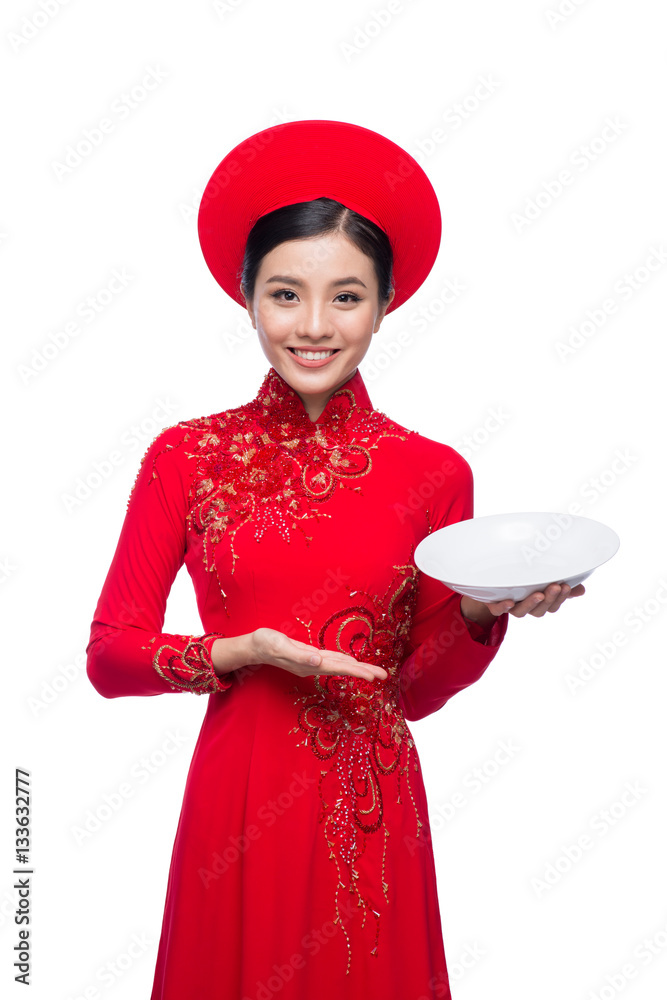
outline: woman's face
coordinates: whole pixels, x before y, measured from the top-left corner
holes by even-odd
[[[378,284],[372,260],[340,233],[283,243],[264,256],[257,274],[253,298],[245,303],[253,326],[257,332],[261,346],[271,365],[300,396],[312,421],[318,418],[331,395],[352,376],[368,349],[373,334],[377,332],[391,299],[381,307],[378,298]]]

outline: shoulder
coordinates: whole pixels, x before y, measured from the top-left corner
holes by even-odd
[[[420,538],[435,528],[472,516],[473,502],[473,475],[468,461],[451,446],[405,428],[393,421],[389,421],[387,427],[392,426],[393,436],[384,452],[384,473],[387,484],[387,496],[401,524],[410,524]]]
[[[442,485],[447,480],[455,484],[459,483],[463,488],[472,482],[472,470],[466,459],[451,446],[423,435],[417,431],[406,428],[379,411],[375,411],[382,419],[385,436],[395,439],[393,457],[410,468],[415,474],[440,479]]]
[[[194,454],[210,449],[244,423],[248,417],[248,404],[212,414],[186,419],[164,428],[155,436],[142,457],[141,464],[148,462],[156,463],[164,456],[172,456],[175,461],[180,456],[190,457]]]
[[[192,473],[194,459],[215,449],[222,439],[239,431],[246,417],[247,405],[215,413],[183,420],[162,429],[153,439],[143,453],[130,495],[130,500],[140,480],[150,483],[157,478],[168,480],[178,479],[182,481]]]
[[[422,468],[435,472],[439,472],[444,479],[460,484],[462,487],[472,483],[473,477],[471,467],[465,458],[451,446],[424,436],[415,431],[411,439],[411,445],[414,455],[419,457],[419,463]]]

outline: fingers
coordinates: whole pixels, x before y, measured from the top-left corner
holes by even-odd
[[[558,610],[564,602],[570,595],[572,589],[566,584],[561,584],[559,585],[551,585],[547,590],[547,601],[549,596],[548,592],[554,587],[554,597],[551,605],[546,607],[546,612],[552,613]]]
[[[528,614],[532,614],[536,616],[541,616],[538,610],[544,601],[545,595],[541,592],[535,592],[513,606],[510,610],[510,614],[519,618],[524,617]]]
[[[514,606],[515,602],[509,599],[503,601],[491,603],[487,605],[490,612],[497,617],[506,612],[509,612]]]
[[[567,584],[552,583],[542,592],[535,592],[514,606],[510,613],[516,617],[523,617],[528,614],[537,617],[542,617],[547,613],[555,613],[569,597],[582,595],[585,591],[581,583],[574,588],[570,588]]]
[[[317,672],[321,674],[334,675],[348,675],[371,681],[376,680],[385,680],[388,676],[388,672],[378,665],[360,662],[345,654],[337,653],[321,649],[320,654],[321,663]]]
[[[336,651],[322,650],[297,640],[287,639],[291,644],[294,657],[303,668],[303,672],[308,675],[317,674],[340,676],[348,675],[371,681],[376,680],[385,680],[388,676],[387,670],[375,664],[364,663],[356,660],[351,656]],[[285,662],[288,658],[284,651],[281,657]],[[290,669],[289,665],[285,663],[286,668]]]

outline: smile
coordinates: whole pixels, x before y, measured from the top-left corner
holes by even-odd
[[[338,349],[316,350],[302,350],[294,348],[287,348],[296,356],[305,360],[315,361],[327,358],[338,352]]]

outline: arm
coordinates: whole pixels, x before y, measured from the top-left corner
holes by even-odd
[[[421,573],[419,583],[419,593],[408,644],[407,657],[402,664],[400,678],[400,702],[407,720],[420,719],[440,709],[456,693],[479,679],[493,659],[506,632],[508,617],[505,613],[490,621],[474,622],[466,619],[461,612],[462,598],[442,583]],[[436,497],[430,514],[433,530],[473,517],[473,481],[470,467],[461,456],[456,455],[455,470],[447,482],[448,489]]]
[[[148,696],[171,692],[187,691],[202,694],[226,690],[232,683],[230,676],[217,676],[211,658],[211,648],[220,633],[192,636],[162,633],[168,594],[185,555],[188,484],[176,447],[183,439],[184,430],[174,427],[161,432],[146,451],[131,493],[116,550],[96,607],[87,649],[87,673],[92,684],[101,695],[109,698],[130,695]]]

